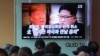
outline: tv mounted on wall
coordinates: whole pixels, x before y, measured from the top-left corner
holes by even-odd
[[[87,17],[85,11],[86,13],[85,7],[85,3],[22,3],[22,39],[29,39],[42,38],[46,38],[46,39],[50,38],[54,38],[58,39],[60,38],[64,39],[62,38],[71,39],[84,39],[85,37],[85,30],[86,32],[85,25],[87,24],[86,19],[87,21]]]

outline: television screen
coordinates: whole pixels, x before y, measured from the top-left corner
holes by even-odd
[[[85,3],[22,3],[22,39],[27,39],[42,38],[53,38],[60,39],[58,38],[74,39],[83,39],[85,38],[85,34],[86,16]]]

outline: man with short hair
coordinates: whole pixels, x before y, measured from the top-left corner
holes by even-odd
[[[36,39],[35,46],[37,51],[34,53],[33,52],[33,56],[42,56],[44,53],[45,44],[44,40],[40,39],[38,39],[37,41]]]
[[[68,36],[81,36],[83,38],[85,37],[85,25],[83,23],[82,24],[77,22],[77,16],[76,15],[77,14],[77,10],[79,9],[77,7],[79,6],[77,4],[72,4],[72,3],[64,4],[59,8],[59,15],[58,16],[59,16],[59,24],[60,26],[64,27],[64,26],[67,26],[64,28],[63,29],[68,30],[68,34],[67,34]],[[66,35],[66,34],[65,35]]]

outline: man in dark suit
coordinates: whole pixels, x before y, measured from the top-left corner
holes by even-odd
[[[78,9],[78,4],[75,4],[70,3],[66,4],[63,4],[59,9],[59,16],[58,14],[59,18],[59,22],[60,20],[59,24],[62,28],[63,29],[67,31],[67,34],[65,34],[61,32],[59,33],[62,35],[64,35],[67,36],[65,35],[69,36],[82,36],[79,38],[84,38],[85,36],[85,27],[84,23],[78,23],[77,20],[77,16],[76,16]],[[83,7],[82,9],[84,9]],[[78,37],[76,37],[76,38],[77,38]]]

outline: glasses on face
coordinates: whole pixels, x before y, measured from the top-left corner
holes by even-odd
[[[57,15],[61,18],[69,18],[74,16],[70,16],[62,15]]]

